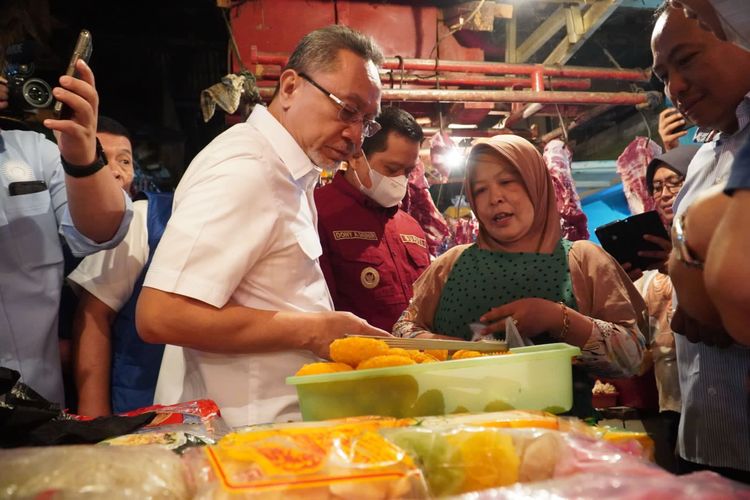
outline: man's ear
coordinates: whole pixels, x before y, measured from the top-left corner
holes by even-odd
[[[281,73],[279,80],[279,91],[277,95],[284,110],[289,108],[296,92],[301,85],[302,79],[298,77],[297,72],[292,69],[287,69]]]

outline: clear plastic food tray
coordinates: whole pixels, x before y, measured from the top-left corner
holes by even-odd
[[[364,415],[403,417],[498,411],[509,409],[543,410],[558,414],[567,411],[573,406],[571,358],[580,354],[579,348],[562,343],[555,343],[511,349],[511,354],[458,360],[314,375],[288,377],[287,383],[296,387],[304,420],[317,420]]]

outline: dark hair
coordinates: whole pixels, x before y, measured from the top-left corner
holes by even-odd
[[[376,120],[382,127],[375,135],[364,140],[362,146],[363,153],[368,157],[373,153],[384,151],[386,148],[387,139],[390,132],[394,132],[399,134],[420,144],[424,137],[422,129],[411,114],[397,107],[390,106],[383,109],[383,110]]]
[[[97,133],[108,133],[114,135],[126,137],[131,143],[132,141],[130,134],[127,128],[119,122],[109,117],[100,115],[99,114],[97,124]]]
[[[292,69],[298,72],[309,73],[314,69],[329,72],[336,71],[339,62],[337,55],[339,50],[346,49],[351,51],[366,60],[371,60],[376,66],[380,66],[384,60],[383,54],[372,38],[343,25],[331,25],[311,32],[304,36],[297,45],[291,55],[284,69]]]

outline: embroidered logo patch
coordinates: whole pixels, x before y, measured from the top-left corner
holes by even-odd
[[[362,285],[366,288],[369,289],[375,288],[379,284],[380,276],[378,271],[372,267],[365,267],[362,271],[360,276]]]
[[[335,240],[364,240],[377,241],[377,236],[375,232],[369,231],[356,231],[353,230],[349,231],[333,231],[333,236]]]
[[[415,244],[423,248],[427,248],[426,245],[426,241],[424,238],[420,238],[414,235],[400,234],[402,242],[407,243]]]
[[[15,182],[34,181],[34,174],[30,166],[25,162],[17,160],[9,160],[0,164],[0,174],[7,179],[8,183]]]

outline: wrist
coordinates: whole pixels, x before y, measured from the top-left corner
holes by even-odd
[[[567,339],[570,329],[570,317],[568,308],[562,301],[555,304],[559,306],[558,315],[558,323],[559,327],[557,337],[557,339],[563,342]]]
[[[101,144],[97,137],[95,148],[95,157],[93,162],[87,165],[76,165],[69,163],[61,154],[61,162],[63,169],[67,175],[78,178],[87,177],[96,173],[104,167],[108,163]]]

